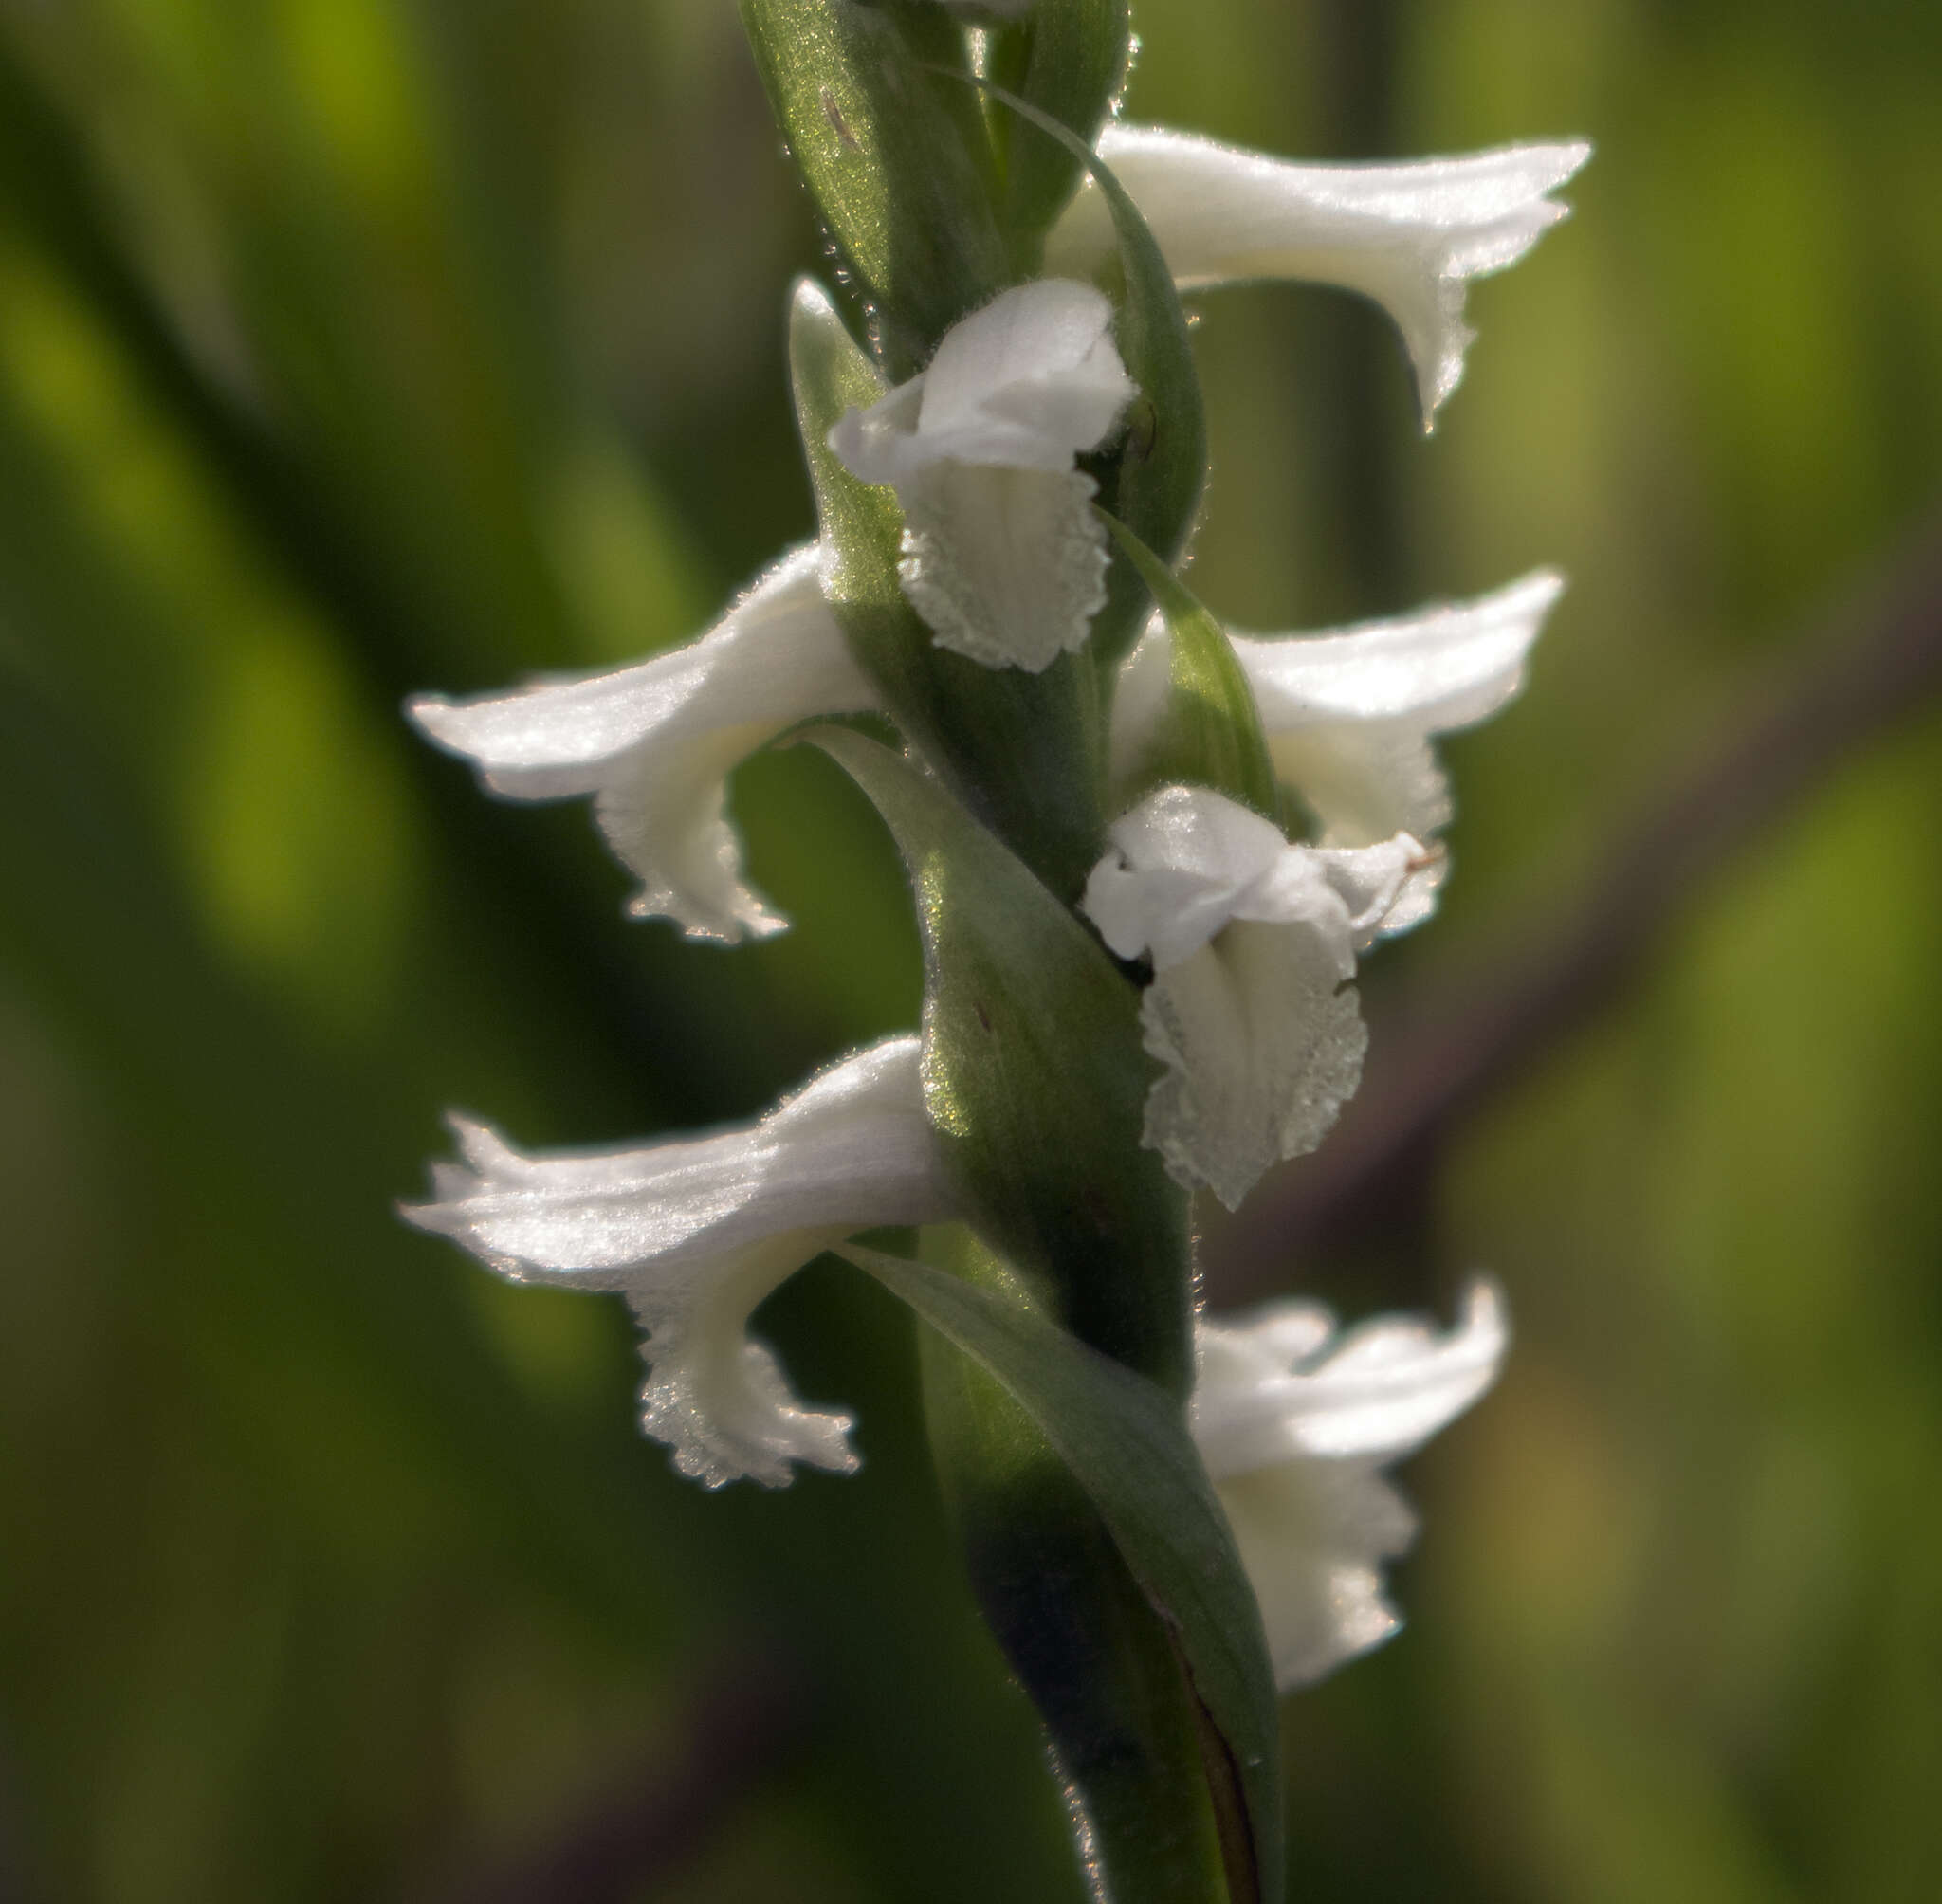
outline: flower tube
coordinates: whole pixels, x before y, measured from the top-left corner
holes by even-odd
[[[914,1035],[877,1044],[833,1067],[754,1125],[635,1148],[525,1154],[486,1126],[460,1115],[450,1118],[462,1162],[433,1165],[433,1198],[402,1213],[418,1227],[450,1236],[508,1280],[624,1294],[646,1331],[642,1427],[672,1448],[675,1467],[713,1489],[743,1475],[772,1487],[789,1484],[794,1462],[847,1474],[859,1464],[849,1443],[851,1416],[803,1407],[771,1350],[746,1332],[751,1311],[786,1278],[827,1248],[862,1229],[938,1220],[950,1213],[922,1101]]]
[[[1501,1297],[1493,1284],[1479,1280],[1469,1287],[1458,1325],[1445,1335],[1415,1317],[1381,1317],[1340,1335],[1322,1305],[1292,1300],[1267,1305],[1251,1318],[1197,1325],[1198,1377],[1191,1412],[1192,1433],[1223,1505],[1261,1609],[1279,1691],[1293,1691],[1392,1636],[1402,1621],[1385,1596],[1382,1564],[1405,1552],[1416,1533],[1416,1517],[1381,1470],[1417,1448],[1475,1401],[1493,1382],[1510,1341]]]
[[[819,583],[819,549],[813,543],[794,551],[742,595],[710,631],[687,645],[622,669],[587,677],[537,681],[510,691],[458,700],[427,693],[407,704],[409,718],[438,745],[472,762],[484,786],[508,798],[534,801],[592,794],[599,825],[616,856],[642,881],[628,908],[635,917],[670,916],[692,937],[733,941],[774,934],[787,925],[742,880],[740,840],[725,815],[725,778],[737,763],[796,723],[814,716],[875,709],[879,696],[853,662]]]
[[[1296,280],[1336,284],[1367,296],[1384,307],[1398,325],[1414,367],[1426,429],[1459,381],[1472,332],[1463,318],[1467,283],[1514,265],[1569,209],[1549,196],[1584,165],[1592,151],[1588,141],[1518,144],[1461,156],[1392,164],[1302,164],[1157,127],[1108,123],[1096,148],[1139,207],[1182,291],[1257,280]],[[1114,253],[1113,229],[1102,194],[1088,181],[1063,214],[1048,241],[1046,269],[1083,278]]]

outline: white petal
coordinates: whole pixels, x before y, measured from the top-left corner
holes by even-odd
[[[1207,1184],[1232,1210],[1270,1166],[1315,1148],[1359,1084],[1366,1038],[1353,988],[1343,984],[1340,955],[1326,935],[1301,927],[1237,921],[1187,960],[1159,972],[1142,999],[1143,1045],[1167,1068],[1147,1098],[1142,1143],[1160,1153],[1170,1174],[1184,1185]]]
[[[1415,1534],[1415,1516],[1379,1472],[1472,1404],[1494,1378],[1508,1341],[1500,1298],[1493,1286],[1479,1281],[1467,1292],[1464,1318],[1447,1337],[1416,1318],[1378,1318],[1328,1345],[1333,1327],[1326,1312],[1309,1302],[1273,1304],[1243,1322],[1198,1324],[1199,1374],[1190,1414],[1194,1437],[1228,1514],[1243,1562],[1259,1601],[1281,1691],[1309,1682],[1392,1634],[1400,1623],[1383,1592],[1382,1563],[1404,1551]]]
[[[1342,629],[1261,636],[1234,635],[1234,646],[1255,689],[1264,726],[1271,735],[1326,723],[1403,721],[1428,735],[1473,725],[1497,711],[1521,687],[1527,657],[1566,583],[1554,570],[1539,570],[1500,590],[1464,603],[1434,603],[1404,617],[1365,622]]]
[[[625,1293],[649,1332],[643,1425],[674,1448],[677,1466],[714,1487],[745,1474],[770,1485],[787,1484],[792,1460],[846,1471],[856,1464],[847,1446],[848,1418],[801,1409],[767,1348],[746,1338],[748,1315],[777,1285],[825,1248],[859,1229],[933,1220],[950,1214],[918,1081],[919,1040],[907,1036],[881,1043],[834,1067],[758,1123],[698,1139],[597,1151],[522,1154],[483,1125],[453,1119],[464,1164],[436,1167],[433,1201],[403,1211],[417,1226],[451,1236],[509,1279]]]
[[[1013,456],[979,447],[980,433],[999,423],[1018,433],[1014,440],[1046,458],[1018,467],[1069,467],[1073,454],[1091,449],[1103,439],[1135,392],[1111,340],[1112,304],[1089,284],[1053,277],[1015,287],[950,329],[925,374],[917,434],[937,452],[974,461],[1013,462]]]
[[[1462,320],[1466,282],[1514,264],[1568,209],[1548,196],[1579,171],[1591,152],[1586,142],[1515,145],[1473,155],[1402,164],[1300,164],[1159,128],[1108,124],[1097,149],[1137,203],[1182,289],[1252,280],[1292,279],[1341,284],[1383,302],[1399,325],[1414,364],[1426,420],[1459,381],[1470,331]],[[1112,230],[1101,195],[1089,180],[1051,234],[1046,268],[1083,276],[1113,249]]]
[[[1300,1457],[1391,1460],[1409,1453],[1473,1404],[1493,1381],[1508,1348],[1509,1333],[1501,1294],[1493,1284],[1480,1278],[1467,1290],[1461,1320],[1446,1334],[1420,1317],[1376,1318],[1329,1343],[1311,1340],[1317,1310],[1309,1304],[1271,1304],[1252,1317],[1220,1323],[1203,1319],[1197,1330],[1200,1370],[1193,1403],[1195,1437],[1215,1478]]]
[[[942,461],[900,486],[907,521],[900,572],[905,594],[943,646],[991,667],[1016,666],[1035,674],[1085,643],[1092,616],[1104,603],[1108,558],[1106,530],[1090,508],[1094,481],[1069,467],[1059,471]]]
[[[1314,1148],[1358,1084],[1366,1038],[1352,988],[1356,950],[1378,931],[1422,851],[1409,835],[1351,851],[1290,845],[1271,822],[1209,789],[1175,786],[1162,788],[1108,829],[1110,849],[1090,873],[1080,906],[1122,959],[1150,953],[1156,973],[1142,998],[1143,1043],[1167,1069],[1149,1092],[1142,1139],[1184,1185],[1208,1184],[1231,1209],[1272,1164]]]
[[[1555,572],[1542,569],[1493,594],[1464,603],[1431,605],[1410,615],[1315,632],[1233,637],[1234,650],[1251,682],[1278,778],[1297,791],[1318,823],[1319,844],[1331,848],[1373,845],[1402,832],[1430,840],[1452,817],[1448,787],[1429,739],[1491,716],[1521,688],[1529,653],[1565,584]],[[1129,785],[1158,727],[1169,681],[1170,636],[1157,616],[1122,669],[1111,714],[1114,783]],[[1432,910],[1448,863],[1440,853],[1424,854],[1383,923],[1386,934],[1413,925]]]
[[[1108,837],[1112,849],[1092,870],[1081,906],[1114,952],[1129,960],[1150,951],[1155,966],[1163,969],[1192,956],[1232,919],[1240,897],[1277,866],[1289,846],[1278,828],[1243,806],[1203,787],[1171,786],[1160,789],[1109,826]]]
[[[1261,1610],[1277,1687],[1284,1693],[1312,1683],[1344,1662],[1392,1637],[1402,1622],[1385,1596],[1381,1563],[1406,1551],[1415,1534],[1415,1517],[1392,1487],[1367,1463],[1293,1463],[1257,1471],[1217,1484],[1239,1553]]]
[[[1329,942],[1345,979],[1353,975],[1353,952],[1365,948],[1383,929],[1408,876],[1425,856],[1421,844],[1406,832],[1369,847],[1348,849],[1287,847],[1276,864],[1237,900],[1236,918],[1309,926]]]
[[[1353,951],[1378,929],[1422,848],[1403,833],[1371,847],[1345,850],[1292,846],[1271,821],[1209,788],[1176,785],[1160,788],[1108,827],[1109,851],[1092,870],[1081,906],[1114,952],[1128,960],[1148,952],[1157,970],[1165,970],[1193,955],[1234,919],[1307,925],[1328,941],[1341,979],[1353,976]]]
[[[1073,467],[1075,455],[1102,442],[1134,392],[1111,340],[1111,304],[1090,284],[1049,279],[1016,287],[950,329],[927,370],[864,412],[849,411],[829,432],[829,448],[860,481],[895,486],[907,523],[900,572],[907,595],[941,644],[988,666],[1017,666],[1035,673],[1083,644],[1106,592],[1107,533],[1090,507],[1096,485]]]
[[[1277,776],[1299,791],[1319,824],[1324,846],[1364,846],[1403,830],[1427,840],[1450,821],[1452,808],[1447,784],[1428,738],[1473,724],[1493,715],[1522,687],[1528,655],[1565,583],[1555,572],[1541,569],[1502,590],[1467,603],[1433,605],[1409,616],[1312,634],[1235,639],[1235,650],[1254,687]],[[1432,910],[1448,863],[1438,854],[1418,870],[1384,924],[1391,934],[1413,925]]]
[[[486,788],[513,799],[542,799],[595,794],[598,819],[615,853],[643,882],[629,908],[638,916],[669,915],[693,936],[731,940],[779,931],[785,924],[742,880],[740,845],[724,811],[726,775],[737,762],[800,719],[876,708],[880,698],[853,663],[818,582],[818,550],[812,544],[795,552],[742,597],[711,631],[687,646],[621,670],[586,678],[537,682],[511,692],[456,701],[433,694],[415,697],[406,711],[437,744],[472,761]]]
[[[929,460],[927,449],[917,444],[917,430],[925,379],[922,375],[894,388],[866,412],[849,408],[828,433],[828,447],[858,481],[877,486],[895,485],[920,470]]]

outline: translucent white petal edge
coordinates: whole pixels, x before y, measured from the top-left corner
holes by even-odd
[[[819,549],[813,543],[793,552],[740,597],[716,625],[690,644],[625,668],[584,677],[537,681],[508,692],[461,699],[423,694],[407,703],[407,715],[435,744],[472,762],[484,786],[504,797],[533,800],[593,795],[600,825],[616,855],[642,882],[630,912],[675,919],[690,936],[732,940],[779,931],[785,925],[742,880],[741,844],[724,813],[726,776],[739,761],[797,722],[821,714],[865,711],[880,705],[876,692],[853,663],[819,582]]]
[[[676,1466],[712,1488],[744,1475],[771,1486],[786,1485],[797,1461],[846,1473],[854,1467],[847,1416],[803,1408],[768,1348],[746,1335],[749,1314],[784,1279],[828,1246],[861,1229],[939,1220],[951,1213],[918,1082],[919,1040],[907,1035],[875,1045],[829,1069],[757,1123],[696,1138],[608,1149],[523,1153],[474,1120],[452,1117],[461,1162],[433,1167],[433,1199],[401,1213],[419,1227],[450,1236],[507,1279],[624,1293],[648,1332],[642,1425],[671,1447]]]
[[[1549,196],[1585,164],[1592,149],[1586,141],[1518,144],[1470,155],[1399,164],[1302,164],[1157,127],[1109,123],[1100,134],[1098,152],[1137,203],[1182,290],[1265,278],[1339,284],[1382,302],[1398,324],[1414,365],[1426,425],[1457,384],[1472,334],[1462,319],[1466,283],[1516,262],[1568,209]],[[1113,251],[1111,224],[1098,189],[1088,180],[1054,228],[1047,247],[1047,270],[1084,276]]]
[[[1384,1592],[1381,1565],[1407,1548],[1415,1532],[1415,1517],[1380,1472],[1473,1404],[1494,1380],[1510,1341],[1502,1296],[1494,1284],[1479,1278],[1468,1289],[1457,1326],[1444,1334],[1420,1318],[1384,1316],[1335,1337],[1328,1313],[1312,1303],[1281,1302],[1225,1323],[1203,1317],[1197,1326],[1199,1373],[1190,1414],[1193,1435],[1227,1510],[1260,1604],[1281,1691],[1306,1684],[1392,1634],[1401,1623]]]

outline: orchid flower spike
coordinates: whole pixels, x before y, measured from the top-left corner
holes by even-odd
[[[1143,1139],[1183,1185],[1207,1184],[1233,1209],[1268,1167],[1315,1147],[1359,1082],[1366,1038],[1352,986],[1357,952],[1376,936],[1424,850],[1405,832],[1377,846],[1347,850],[1291,845],[1272,822],[1205,787],[1167,786],[1155,793],[1108,829],[1111,849],[1093,869],[1080,906],[1121,958],[1150,957],[1156,975],[1142,997],[1144,1048],[1167,1068],[1147,1098]]]
[[[864,412],[849,410],[829,433],[830,449],[860,482],[894,485],[906,521],[900,573],[905,593],[940,644],[991,667],[1016,666],[1035,674],[1084,642],[1106,592],[1107,537],[1090,504],[1097,485],[1074,467],[1074,457],[1105,442],[1135,392],[1111,339],[1112,306],[1090,285],[1053,278],[1012,288],[947,331],[927,369]]]
[[[1300,164],[1157,127],[1108,124],[1096,147],[1142,211],[1182,291],[1257,280],[1300,280],[1341,285],[1382,303],[1397,323],[1414,366],[1425,429],[1459,382],[1472,332],[1463,320],[1467,283],[1515,264],[1568,209],[1549,195],[1577,173],[1591,154],[1587,141],[1512,145],[1463,156],[1397,164]],[[1114,233],[1103,196],[1089,179],[1055,226],[1048,243],[1046,269],[1084,277],[1114,253]]]
[[[509,1280],[625,1294],[646,1331],[643,1429],[672,1448],[675,1467],[713,1489],[743,1475],[772,1487],[788,1485],[795,1461],[843,1474],[859,1466],[848,1439],[852,1417],[806,1408],[793,1392],[772,1350],[746,1333],[751,1311],[796,1270],[859,1229],[938,1220],[951,1214],[920,1090],[918,1038],[907,1035],[874,1045],[829,1070],[754,1125],[636,1148],[522,1154],[485,1125],[452,1116],[462,1163],[433,1165],[433,1199],[402,1212],[416,1226],[450,1236]]]
[[[1430,842],[1453,816],[1449,788],[1430,738],[1472,725],[1494,714],[1521,689],[1529,653],[1566,584],[1554,571],[1540,570],[1499,591],[1465,603],[1430,605],[1407,616],[1312,633],[1233,637],[1232,646],[1251,684],[1276,776],[1299,794],[1320,827],[1318,843],[1325,848],[1371,847],[1402,832]],[[1158,725],[1170,684],[1170,634],[1157,615],[1123,668],[1113,708],[1112,747],[1115,778],[1128,784]],[[1386,936],[1415,925],[1434,911],[1448,858],[1438,852],[1412,871],[1380,928]]]
[[[455,700],[427,693],[408,702],[407,714],[435,744],[472,761],[485,787],[510,799],[539,800],[592,794],[599,825],[616,855],[643,883],[628,907],[635,917],[670,916],[692,937],[729,941],[768,936],[787,926],[742,880],[740,842],[724,813],[726,776],[735,764],[797,722],[813,716],[876,709],[880,697],[853,663],[820,586],[817,546],[797,549],[743,595],[709,632],[684,647],[622,669],[589,677],[536,681],[508,692]]]
[[[1383,1592],[1383,1563],[1406,1551],[1416,1533],[1416,1516],[1382,1473],[1471,1406],[1493,1383],[1508,1347],[1508,1330],[1500,1292],[1481,1279],[1469,1288],[1458,1326],[1442,1336],[1421,1319],[1384,1316],[1338,1336],[1331,1315],[1319,1305],[1293,1300],[1269,1305],[1246,1320],[1197,1324],[1198,1380],[1191,1404],[1191,1431],[1226,1512],[1261,1610],[1278,1688],[1285,1694],[1389,1638],[1402,1623]]]

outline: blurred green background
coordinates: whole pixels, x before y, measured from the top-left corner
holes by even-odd
[[[400,696],[621,659],[682,639],[812,519],[785,402],[783,293],[818,249],[725,0],[0,0],[0,1895],[108,1903],[468,1896],[1074,1901],[1080,1891],[1035,1731],[959,1584],[919,1441],[908,1319],[827,1263],[763,1312],[803,1390],[856,1408],[864,1474],[705,1496],[632,1432],[633,1346],[619,1306],[509,1289],[393,1218],[457,1102],[535,1144],[612,1139],[753,1112],[828,1053],[914,1020],[918,966],[902,879],[876,822],[820,756],[762,757],[734,785],[757,879],[797,921],[785,939],[729,954],[620,920],[624,885],[579,808],[495,807],[402,726]],[[1448,1303],[1474,1264],[1504,1277],[1521,1335],[1501,1387],[1406,1474],[1427,1530],[1397,1582],[1409,1631],[1286,1711],[1296,1895],[1306,1899],[1927,1900],[1942,1873],[1942,1181],[1930,1158],[1942,1115],[1942,713],[1918,710],[1713,882],[1634,988],[1468,1123],[1401,1238],[1284,1267],[1348,1312]],[[1288,153],[1370,157],[1585,133],[1599,142],[1571,222],[1470,302],[1482,338],[1436,438],[1420,440],[1400,349],[1374,310],[1324,291],[1272,287],[1207,300],[1200,339],[1217,468],[1197,585],[1239,625],[1273,629],[1393,611],[1558,562],[1573,578],[1519,705],[1449,749],[1462,803],[1447,905],[1371,981],[1379,1051],[1383,995],[1514,942],[1600,878],[1603,844],[1789,655],[1809,617],[1925,509],[1942,469],[1942,12],[1922,1],[1141,0],[1132,113]]]

